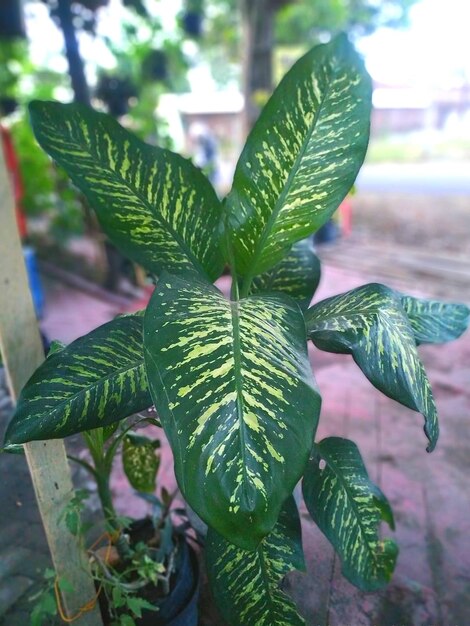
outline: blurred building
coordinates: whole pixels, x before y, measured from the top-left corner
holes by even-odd
[[[470,85],[465,84],[446,89],[421,88],[410,85],[390,85],[374,83],[373,103],[372,128],[375,133],[399,133],[429,129],[441,130],[450,124],[456,124],[460,122],[466,126],[470,123]]]
[[[189,155],[196,156],[200,147],[201,135],[209,138],[215,143],[217,154],[217,175],[216,186],[222,192],[226,192],[231,186],[234,168],[245,140],[243,111],[244,103],[243,95],[237,91],[221,91],[205,93],[198,92],[178,95],[167,95],[162,98],[159,109],[169,122],[176,148]],[[201,165],[200,159],[196,158],[196,162]]]

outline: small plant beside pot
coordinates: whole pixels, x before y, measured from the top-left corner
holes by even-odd
[[[47,359],[25,386],[5,439],[6,446],[109,426],[153,403],[173,451],[176,477],[184,499],[209,527],[205,543],[207,568],[214,598],[228,623],[234,626],[297,626],[305,623],[294,604],[280,588],[281,579],[291,570],[305,568],[298,510],[292,492],[301,479],[306,507],[339,556],[346,579],[367,592],[386,585],[393,574],[398,548],[393,539],[380,537],[381,521],[394,525],[392,510],[383,492],[370,479],[356,443],[336,436],[314,441],[322,404],[308,358],[308,339],[319,349],[351,356],[370,382],[387,396],[422,414],[429,452],[435,448],[439,432],[437,410],[417,346],[458,338],[468,326],[469,310],[465,305],[429,301],[405,295],[380,284],[368,284],[309,306],[319,281],[319,262],[308,239],[330,218],[350,190],[364,158],[368,142],[372,82],[347,38],[341,36],[308,52],[289,71],[274,92],[248,138],[237,165],[231,192],[221,203],[204,174],[180,155],[141,143],[114,120],[80,105],[36,102],[30,106],[34,130],[41,145],[67,172],[87,197],[106,233],[119,249],[155,277],[156,287],[145,312],[112,320]],[[229,265],[233,282],[229,299],[213,284]]]
[[[69,459],[83,467],[95,481],[105,523],[106,532],[99,544],[106,544],[89,550],[92,567],[105,626],[157,626],[171,624],[186,626],[197,623],[198,570],[194,552],[187,542],[185,534],[188,523],[184,521],[174,525],[172,515],[184,516],[186,512],[173,506],[176,492],[171,494],[162,486],[159,497],[155,496],[159,458],[156,452],[160,446],[159,439],[153,440],[133,430],[144,421],[156,422],[147,417],[123,426],[116,425],[82,432],[90,456],[89,460],[69,455]],[[151,505],[151,515],[137,521],[118,515],[114,507],[110,485],[112,469],[116,456],[121,452],[124,472],[131,486]],[[82,524],[81,520],[90,492],[79,489],[60,517],[72,534],[79,536],[85,545],[89,524]],[[45,617],[44,607],[55,614],[57,609],[51,584],[54,578],[46,571],[46,593],[41,594],[33,614],[35,624],[41,624],[41,611]],[[68,585],[67,581],[61,580],[58,588]]]
[[[131,626],[130,617],[139,626],[179,623],[177,619],[183,611],[192,615],[192,620],[184,623],[197,623],[196,601],[197,597],[196,571],[193,557],[185,540],[184,525],[174,526],[171,514],[184,512],[172,508],[175,494],[170,494],[162,486],[160,499],[155,494],[155,481],[160,459],[154,454],[160,444],[159,440],[152,440],[134,431],[132,425],[116,432],[114,427],[96,429],[84,434],[94,465],[78,460],[95,478],[107,528],[113,539],[113,550],[106,547],[93,553],[93,562],[98,584],[102,590],[101,605],[107,623],[118,626]],[[152,516],[132,521],[120,518],[114,509],[109,482],[113,461],[121,446],[124,471],[131,485],[152,507]]]

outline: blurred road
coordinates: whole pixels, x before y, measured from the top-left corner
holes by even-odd
[[[357,179],[357,187],[359,191],[384,191],[437,194],[457,193],[462,194],[470,194],[470,162],[451,162],[444,162],[397,164],[384,164],[364,165]]]

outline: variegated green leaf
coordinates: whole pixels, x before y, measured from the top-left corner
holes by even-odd
[[[346,439],[331,437],[324,440],[314,447],[303,481],[303,494],[306,505],[313,519],[332,544],[341,559],[343,575],[353,584],[366,591],[379,589],[389,582],[393,573],[398,552],[396,544],[391,539],[379,540],[378,530],[381,520],[385,521],[394,529],[393,513],[387,500],[379,488],[371,482],[357,447],[353,442]]]
[[[408,407],[421,413],[425,419],[424,429],[429,441],[428,451],[432,451],[437,441],[439,431],[437,413],[430,385],[423,366],[418,356],[413,330],[401,304],[399,296],[389,288],[378,284],[370,284],[320,302],[309,309],[306,314],[307,330],[310,337],[318,348],[326,351],[351,354],[358,365],[372,384],[385,394]]]
[[[128,432],[123,439],[122,458],[124,471],[132,487],[138,491],[143,492],[154,493],[156,486],[156,477],[160,462],[160,458],[156,452],[159,443],[144,436],[138,435],[132,432]]]
[[[152,403],[148,387],[144,365],[142,339],[143,315],[135,314],[114,319],[75,341],[63,349],[55,352],[38,368],[21,392],[15,413],[5,435],[5,445],[43,439],[59,438],[94,428],[106,426],[131,414],[149,407]]]
[[[456,339],[462,335],[468,327],[470,319],[470,310],[465,304],[456,304],[415,298],[410,296],[401,295],[401,304],[408,317],[414,333],[417,344],[428,343],[442,343]]]
[[[320,261],[314,252],[311,240],[306,239],[295,243],[284,259],[273,268],[254,279],[251,288],[251,293],[257,293],[275,291],[286,293],[297,300],[303,310],[308,307],[319,284],[321,273]]]
[[[318,420],[320,400],[308,361],[304,320],[296,302],[284,294],[252,296],[240,301],[228,302],[214,286],[165,274],[160,281],[147,309],[144,324],[145,359],[149,384],[160,418],[173,450],[177,480],[185,498],[202,519],[224,536],[246,549],[254,549],[276,523],[282,503],[292,491],[306,464]]]
[[[232,191],[227,198],[227,228],[233,249],[237,272],[246,277],[249,285],[250,278],[271,268],[279,262],[294,242],[306,238],[327,221],[351,188],[364,158],[368,142],[371,99],[371,83],[363,64],[345,36],[339,36],[330,43],[316,47],[299,60],[281,81],[253,129],[237,164]]]
[[[40,144],[67,172],[73,181],[87,197],[107,235],[122,252],[157,276],[164,269],[177,273],[180,269],[197,271],[214,280],[222,273],[223,263],[219,242],[220,203],[210,183],[190,161],[167,150],[147,145],[123,128],[111,117],[78,104],[65,104],[35,101],[30,106],[33,129]]]
[[[286,502],[282,509],[277,523],[269,535],[265,537],[255,551],[250,551],[237,547],[209,528],[206,541],[205,548],[208,575],[214,598],[224,617],[231,626],[302,626],[306,622],[300,617],[293,602],[279,588],[280,582],[289,571],[305,569],[302,547],[300,522],[295,502],[291,495]]]

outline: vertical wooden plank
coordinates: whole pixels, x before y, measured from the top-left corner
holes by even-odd
[[[0,146],[0,290],[1,296],[0,319],[0,347],[5,365],[12,398],[16,400],[21,389],[44,358],[41,339],[39,334],[16,223],[13,198],[2,151]],[[95,591],[86,556],[80,548],[76,540],[63,526],[58,524],[58,517],[72,496],[73,488],[63,440],[33,442],[24,446],[35,492],[54,566],[58,576],[67,579],[73,587],[74,593],[64,594],[63,600],[64,608],[70,617],[74,616],[95,597]],[[92,610],[85,612],[73,623],[81,626],[101,626],[102,622],[98,607],[96,605]]]

